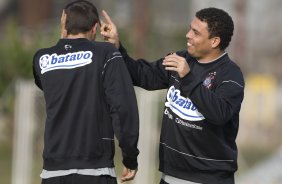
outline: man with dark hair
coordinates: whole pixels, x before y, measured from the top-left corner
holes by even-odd
[[[49,48],[41,49],[34,54],[33,65],[35,83],[44,93],[47,115],[45,127],[43,161],[43,169],[41,176],[43,184],[117,184],[113,159],[115,150],[114,145],[114,132],[118,140],[122,153],[124,167],[121,180],[126,181],[133,179],[137,171],[137,156],[139,152],[137,147],[139,132],[139,121],[137,103],[131,79],[120,53],[111,43],[95,42],[96,30],[100,22],[96,7],[87,1],[80,0],[71,3],[66,6],[62,15],[62,27],[66,28],[61,35],[65,39],[60,39],[56,45]]]
[[[225,11],[215,8],[206,8],[197,12],[191,23],[190,28],[186,35],[187,41],[187,49],[166,56],[154,62],[149,62],[143,59],[134,60],[129,56],[124,48],[120,43],[117,28],[105,11],[103,13],[107,23],[102,23],[101,32],[105,39],[115,45],[121,53],[124,59],[134,84],[148,90],[168,89],[164,109],[159,150],[159,156],[160,162],[159,169],[162,173],[161,184],[192,184],[196,183],[211,184],[234,184],[234,173],[237,169],[237,148],[235,140],[238,132],[239,122],[239,114],[244,95],[244,79],[239,67],[231,60],[225,50],[230,43],[234,27],[232,19]]]

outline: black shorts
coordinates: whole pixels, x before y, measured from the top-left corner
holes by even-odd
[[[162,179],[161,178],[160,184],[169,184],[166,182]]]
[[[117,179],[113,177],[107,175],[97,176],[92,176],[75,174],[71,174],[71,175],[56,177],[54,177],[46,179],[42,179],[42,184],[117,184]]]

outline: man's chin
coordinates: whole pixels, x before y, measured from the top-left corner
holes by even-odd
[[[193,51],[192,51],[188,48],[187,47],[187,51],[189,54],[190,55],[193,57],[194,57],[194,55]]]

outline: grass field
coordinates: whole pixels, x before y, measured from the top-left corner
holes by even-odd
[[[11,166],[12,164],[11,159],[12,155],[11,157],[12,150],[11,145],[5,142],[0,142],[0,172],[1,184],[10,184],[11,182]]]

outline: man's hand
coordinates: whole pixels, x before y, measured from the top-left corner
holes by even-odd
[[[133,180],[137,172],[137,168],[136,170],[131,170],[127,168],[126,168],[124,165],[121,179],[121,183],[128,181]]]
[[[67,17],[64,9],[61,16],[61,38],[66,38],[67,34],[67,31],[65,27],[66,23],[66,19]]]
[[[116,25],[113,23],[110,17],[105,10],[102,10],[102,14],[105,19],[105,22],[101,21],[101,26],[100,30],[102,37],[103,35],[104,40],[113,44],[114,44],[117,49],[118,49],[120,45],[119,44],[119,37]]]
[[[182,57],[177,55],[178,54],[173,53],[173,54],[166,56],[163,61],[163,65],[164,65],[166,70],[172,71],[176,71],[178,74],[180,78],[182,78],[187,75],[190,71],[190,68],[185,58]]]

